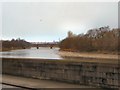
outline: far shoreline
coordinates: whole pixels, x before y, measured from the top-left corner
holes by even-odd
[[[27,48],[0,48],[0,52],[10,51],[13,50],[17,50],[26,49],[30,49],[31,47]]]

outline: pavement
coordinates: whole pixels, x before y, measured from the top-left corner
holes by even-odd
[[[9,87],[9,85],[12,85],[10,87],[15,86],[16,87],[20,87],[28,89],[30,89],[34,88],[32,89],[37,88],[93,88],[93,87],[76,84],[73,84],[61,82],[48,80],[43,80],[28,78],[15,76],[7,75],[3,75],[2,78],[2,82],[1,83],[5,84],[4,87],[7,86],[5,87]]]
[[[10,85],[2,84],[2,88],[17,88],[17,87]]]

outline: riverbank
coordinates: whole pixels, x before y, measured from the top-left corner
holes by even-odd
[[[62,57],[68,58],[66,57],[70,58],[68,57],[79,58],[97,58],[110,59],[118,59],[118,54],[112,54],[108,53],[104,54],[106,53],[92,52],[75,52],[63,51],[59,51],[59,53],[58,54]]]
[[[16,48],[1,48],[0,51],[1,52],[14,50],[25,49],[30,49],[32,47],[26,48],[18,47]]]

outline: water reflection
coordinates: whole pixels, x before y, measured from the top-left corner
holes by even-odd
[[[33,48],[29,49],[15,50],[4,52],[0,52],[0,56],[3,57],[8,57],[17,58],[15,57],[20,58],[37,58],[52,59],[62,59],[62,57],[58,55],[59,48],[55,48],[51,49],[48,47],[40,47],[39,49]]]

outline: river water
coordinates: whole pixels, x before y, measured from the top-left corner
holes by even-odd
[[[49,47],[39,47],[39,49],[35,48],[27,49],[13,50],[10,51],[0,52],[0,57],[16,58],[35,58],[50,59],[62,59],[62,57],[58,54],[59,50],[59,48],[54,48],[50,49]]]

